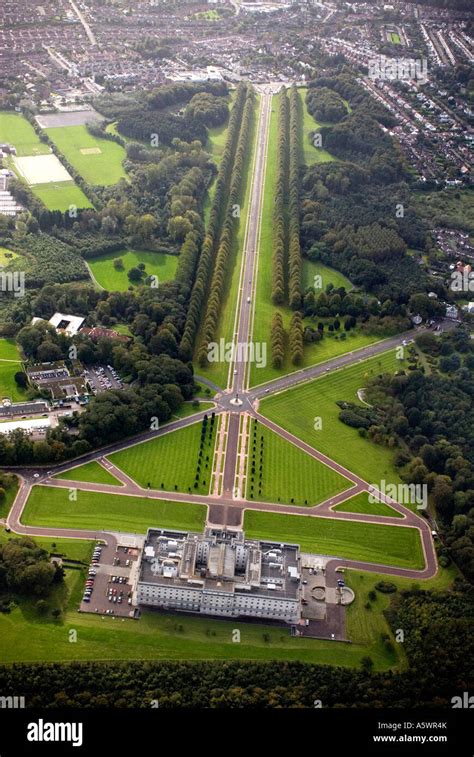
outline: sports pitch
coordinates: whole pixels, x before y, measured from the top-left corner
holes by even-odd
[[[50,210],[58,210],[62,212],[66,211],[73,205],[80,209],[93,207],[89,200],[79,187],[72,181],[63,181],[61,182],[49,182],[32,186],[32,191],[45,205]]]
[[[15,157],[13,159],[14,165],[18,172],[30,185],[43,184],[54,182],[64,182],[71,181],[72,177],[60,162],[55,154],[44,155]]]
[[[45,130],[48,135],[67,159],[88,183],[92,185],[111,185],[116,183],[122,178],[126,178],[126,173],[121,163],[127,154],[121,145],[109,140],[96,138],[90,134],[84,125],[64,127],[52,127]]]
[[[20,114],[12,112],[0,111],[0,142],[4,142],[13,145],[16,149],[18,156],[46,155],[50,153],[50,149],[48,145],[41,142],[38,136],[29,122]]]

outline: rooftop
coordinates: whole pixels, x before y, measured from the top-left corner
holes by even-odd
[[[259,595],[294,599],[298,597],[300,570],[298,545],[247,540],[242,531],[232,532],[209,528],[203,533],[191,533],[153,529],[149,529],[142,558],[139,581],[143,583],[169,585],[232,593],[236,591],[243,591]]]

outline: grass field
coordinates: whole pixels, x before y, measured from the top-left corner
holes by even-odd
[[[334,510],[344,512],[360,513],[402,518],[403,516],[384,502],[375,502],[373,503],[369,501],[369,495],[366,493],[361,493],[340,504],[335,506]]]
[[[18,480],[11,486],[5,488],[5,498],[0,503],[0,518],[6,519],[17,493],[18,487]],[[0,535],[2,532],[0,528]]]
[[[41,141],[31,125],[21,114],[10,112],[0,111],[0,142],[5,142],[13,145],[16,149],[18,157],[49,154],[50,150],[49,146]]]
[[[300,544],[302,551],[376,563],[412,569],[423,569],[424,563],[421,543],[418,529],[413,528],[313,517],[270,513],[253,510],[246,510],[244,520],[244,530],[249,538],[261,538]]]
[[[393,452],[387,448],[360,437],[357,430],[342,423],[338,418],[340,410],[335,401],[340,400],[358,402],[357,391],[365,386],[368,378],[383,372],[393,372],[404,365],[396,360],[395,349],[378,356],[355,364],[267,399],[260,404],[260,412],[295,435],[341,464],[346,466],[369,483],[376,483],[384,479],[389,483],[400,483],[400,479],[393,463]],[[322,430],[314,430],[314,417],[320,417],[322,421]]]
[[[120,485],[121,483],[109,472],[98,463],[93,461],[88,463],[78,466],[63,473],[57,474],[54,478],[78,481],[83,482],[99,483],[115,485]]]
[[[141,263],[145,264],[145,275],[153,275],[158,277],[159,283],[174,279],[178,263],[178,256],[158,252],[128,249],[130,250],[109,253],[93,258],[87,261],[96,282],[99,286],[110,291],[126,291],[132,284],[127,275],[129,270]],[[122,258],[124,270],[115,270],[113,263],[116,258]]]
[[[195,18],[199,19],[200,20],[217,20],[221,17],[219,13],[216,9],[211,9],[213,10],[198,12],[194,14]]]
[[[81,189],[72,181],[66,181],[57,183],[38,184],[31,187],[33,192],[45,205],[50,210],[57,210],[64,212],[68,210],[71,205],[75,205],[79,209],[92,207],[91,203]]]
[[[272,302],[273,209],[276,177],[276,166],[275,153],[277,142],[279,96],[274,96],[273,101],[269,140],[269,152],[266,170],[260,242],[258,262],[253,342],[267,345],[267,364],[260,367],[253,363],[250,369],[250,385],[254,386],[311,365],[317,364],[331,358],[362,347],[374,342],[377,338],[356,330],[349,332],[345,340],[341,340],[326,330],[324,339],[319,343],[305,344],[303,362],[301,366],[294,366],[289,359],[288,343],[282,370],[277,370],[271,366],[270,341],[271,321],[276,310],[281,313],[286,331],[288,331],[292,315],[290,308],[286,306],[277,307]],[[303,288],[314,284],[314,276],[320,274],[322,278],[323,289],[330,283],[352,289],[352,283],[338,272],[319,263],[303,259],[303,271],[302,282]],[[305,324],[315,327],[315,322],[305,318]],[[331,322],[335,319],[327,319]]]
[[[7,248],[0,246],[0,266],[5,267],[9,265],[18,255],[13,251]]]
[[[199,485],[194,487],[200,444],[202,423],[199,422],[149,441],[128,448],[110,455],[109,459],[144,488],[150,484],[153,489],[161,489],[169,491],[191,492],[201,494],[208,494],[214,447],[216,422],[211,433],[209,422],[203,451]]]
[[[263,426],[252,421],[249,443],[249,455],[247,471],[247,499],[255,498],[259,500],[309,506],[316,504],[350,487],[350,482],[331,469],[313,458],[297,447]],[[252,477],[251,467],[254,433],[256,427],[255,473]],[[262,464],[261,493],[259,485],[259,465]],[[262,435],[264,444],[262,463],[260,455]]]
[[[4,398],[9,398],[13,401],[19,401],[25,398],[26,394],[26,390],[20,388],[16,383],[14,377],[15,373],[21,370],[22,365],[18,347],[15,341],[11,339],[0,338],[0,400]]]
[[[309,135],[325,124],[318,123],[307,110],[305,100],[307,88],[299,88],[298,91],[301,103],[301,112],[303,116],[300,137],[302,149],[302,156],[303,160],[306,165],[311,165],[315,163],[324,163],[333,161],[336,158],[322,147],[320,148],[315,147]]]
[[[69,490],[43,486],[34,486],[27,502],[22,518],[23,524],[78,529],[116,530],[137,533],[145,533],[149,527],[173,528],[187,530],[202,531],[205,522],[206,510],[204,506],[185,503],[174,503],[166,501],[152,500],[142,497],[107,494],[77,490],[77,501],[69,501]]]
[[[260,99],[257,95],[250,141],[242,176],[241,209],[242,207],[241,217],[235,221],[236,225],[231,254],[226,268],[227,274],[225,285],[225,290],[222,297],[219,321],[214,340],[218,342],[223,337],[227,343],[232,341],[237,300],[246,223],[250,202],[251,181],[254,153],[256,146],[256,127],[260,105]],[[213,381],[220,386],[226,387],[229,366],[227,362],[215,362],[209,364],[204,368],[199,367],[197,372]],[[196,346],[200,344],[200,334],[197,335]]]
[[[390,33],[390,39],[393,44],[401,44],[401,39],[399,34],[394,32]]]
[[[120,179],[127,176],[122,164],[126,154],[124,148],[120,145],[111,141],[94,137],[88,131],[85,125],[49,128],[45,130],[48,135],[54,142],[66,158],[90,185],[109,185],[117,183]]]
[[[21,358],[20,357],[19,349],[14,339],[0,338],[0,361],[8,360],[20,362]]]
[[[338,271],[325,265],[318,261],[313,261],[303,258],[302,275],[302,287],[303,291],[308,287],[315,287],[316,283],[319,283],[319,278],[316,282],[315,276],[321,276],[321,287],[316,289],[316,297],[321,291],[325,291],[327,286],[331,284],[336,288],[345,288],[347,292],[353,289],[353,285],[348,278]]]

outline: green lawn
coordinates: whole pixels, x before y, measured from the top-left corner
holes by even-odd
[[[153,526],[186,530],[203,531],[207,511],[204,506],[185,503],[177,503],[149,499],[144,497],[108,494],[77,490],[77,501],[69,501],[69,490],[43,486],[34,486],[27,502],[21,521],[26,525],[32,525],[78,529],[117,530],[138,533],[146,533],[147,529]]]
[[[208,494],[214,449],[216,421],[211,432],[209,421],[203,450],[199,486],[194,486],[200,446],[202,422],[197,423],[115,453],[109,456],[110,460],[144,488],[151,484],[150,488],[184,492],[191,491],[198,494]]]
[[[54,478],[95,483],[117,485],[121,485],[121,482],[115,478],[112,474],[96,461],[94,461],[81,465],[62,473],[56,475]]]
[[[0,518],[6,519],[17,493],[18,489],[18,481],[15,476],[15,481],[12,486],[5,487],[5,498],[0,503]],[[0,528],[0,536],[2,532]]]
[[[299,544],[302,551],[335,556],[349,559],[360,560],[405,568],[420,569],[424,567],[422,548],[418,529],[412,528],[347,521],[307,516],[289,515],[246,510],[244,520],[244,530],[249,538],[259,538]]]
[[[15,373],[23,369],[18,348],[14,340],[10,339],[0,338],[0,399],[8,398],[15,402],[24,399],[26,395],[26,390],[20,388],[16,383],[14,377]]]
[[[0,338],[0,360],[9,360],[21,362],[21,359],[18,346],[14,339]]]
[[[232,341],[240,275],[246,223],[248,211],[250,206],[250,195],[253,160],[256,146],[256,127],[260,105],[260,97],[257,96],[251,133],[251,137],[242,174],[241,209],[241,217],[235,220],[235,230],[231,252],[227,266],[227,275],[224,292],[221,299],[220,315],[214,341],[218,342],[223,337],[226,343]],[[198,367],[197,372],[223,387],[227,386],[227,381],[229,366],[228,362],[215,362],[209,364],[204,368]],[[200,343],[200,332],[196,340],[197,348]]]
[[[38,136],[29,122],[20,114],[12,112],[0,111],[0,142],[5,142],[13,145],[16,149],[18,157],[45,154],[50,154],[50,149],[48,145],[41,142]]]
[[[401,39],[399,34],[397,33],[392,33],[390,34],[391,42],[394,44],[401,44]]]
[[[215,403],[203,399],[199,399],[199,406],[194,408],[192,401],[184,402],[177,412],[173,416],[171,420],[187,417],[200,412],[204,410],[208,410],[212,411],[215,407]]]
[[[338,271],[325,265],[318,261],[313,261],[303,258],[302,277],[302,287],[303,291],[308,287],[314,287],[321,282],[321,288],[316,288],[315,295],[319,295],[321,291],[325,291],[327,286],[331,284],[336,288],[345,288],[347,292],[353,289],[353,285],[348,278]],[[320,276],[322,281],[314,279],[316,276]]]
[[[403,516],[391,507],[383,502],[370,502],[368,494],[364,492],[355,496],[339,505],[335,506],[334,510],[344,512],[360,513],[402,518]]]
[[[260,407],[260,412],[292,433],[336,461],[345,466],[371,484],[375,484],[384,479],[389,483],[400,483],[400,479],[393,463],[393,451],[361,437],[356,429],[343,424],[339,419],[340,408],[335,404],[339,400],[358,402],[357,391],[366,385],[367,379],[384,372],[393,372],[405,365],[396,360],[395,350],[391,350],[379,356],[352,365],[262,401]],[[322,430],[315,430],[315,417],[321,418]]]
[[[0,246],[0,266],[5,267],[9,265],[18,255],[18,254],[11,250],[7,248]]]
[[[67,181],[56,183],[38,184],[31,187],[33,192],[44,204],[50,210],[58,210],[64,212],[68,210],[71,205],[75,205],[79,209],[92,207],[91,203],[81,189],[72,181]]]
[[[199,12],[194,14],[195,18],[205,20],[218,20],[220,17],[219,11],[215,9],[211,9],[213,10]]]
[[[303,118],[301,129],[301,141],[303,156],[303,160],[306,165],[310,165],[316,163],[324,163],[333,161],[336,158],[322,147],[320,148],[315,147],[311,139],[310,134],[311,134],[325,124],[317,122],[307,110],[305,100],[307,88],[299,88],[298,93],[301,101]]]
[[[141,263],[145,264],[145,276],[151,275],[157,276],[160,283],[174,279],[178,263],[178,256],[158,252],[128,249],[124,251],[109,253],[87,260],[95,280],[99,286],[110,291],[126,291],[132,284],[127,275],[129,270]],[[124,270],[115,270],[113,263],[116,258],[122,258]]]
[[[325,465],[314,459],[303,451],[259,423],[252,421],[249,441],[246,498],[253,499],[267,501],[310,506],[325,500],[349,487],[350,482]],[[254,452],[254,428],[257,430],[255,446],[255,474],[251,474],[251,464]],[[263,459],[261,455],[261,439],[262,435],[264,444],[263,449]],[[259,468],[262,463],[262,479],[259,478]],[[261,492],[259,485],[261,480]]]
[[[277,147],[279,96],[274,96],[273,101],[270,128],[268,158],[266,168],[262,220],[258,262],[253,342],[267,345],[267,364],[262,367],[253,362],[250,372],[250,385],[254,386],[311,365],[317,364],[346,352],[358,349],[376,341],[377,337],[361,333],[358,329],[348,332],[346,340],[342,340],[326,331],[323,341],[304,345],[304,358],[301,366],[293,366],[289,358],[288,344],[282,370],[272,368],[271,361],[270,332],[273,315],[277,310],[281,313],[285,329],[288,332],[293,312],[286,306],[277,307],[272,302],[273,210],[276,176],[276,157],[275,152]],[[319,263],[303,259],[303,271],[302,282],[303,288],[314,283],[314,275],[322,275],[323,290],[330,283],[352,289],[352,283],[338,272]],[[303,324],[315,327],[315,322],[306,318]],[[334,319],[325,319],[332,323]]]
[[[122,163],[126,155],[124,148],[120,145],[112,141],[93,137],[84,125],[79,126],[57,127],[45,129],[46,132],[66,158],[90,185],[113,185],[126,176]],[[84,150],[96,150],[99,152],[83,153]]]

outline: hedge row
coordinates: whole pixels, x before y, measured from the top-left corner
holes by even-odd
[[[300,106],[297,88],[293,85],[290,91],[289,162],[289,252],[288,256],[289,274],[289,304],[292,309],[297,310],[301,307],[301,270],[302,264],[300,244],[299,199],[299,175],[300,141],[299,137],[300,127]]]
[[[207,362],[208,344],[215,337],[225,285],[226,270],[232,247],[235,225],[235,209],[238,205],[242,187],[242,179],[250,138],[255,96],[253,90],[249,89],[247,95],[237,147],[233,166],[227,204],[209,292],[203,326],[202,337],[198,353],[198,361],[200,366],[205,366]]]
[[[278,369],[282,368],[284,360],[285,350],[285,333],[281,313],[277,311],[272,318],[271,329],[271,344],[272,366]]]
[[[277,159],[275,185],[273,219],[272,296],[273,303],[277,305],[283,304],[285,296],[285,259],[286,237],[285,210],[285,202],[287,194],[287,171],[288,131],[288,101],[286,89],[282,88],[280,95],[277,148]]]
[[[302,316],[300,312],[296,311],[293,315],[291,321],[289,338],[290,348],[290,354],[291,362],[295,365],[299,365],[302,363],[304,351],[304,340]]]
[[[230,181],[234,156],[237,144],[243,112],[247,96],[247,86],[241,82],[238,87],[234,106],[230,115],[226,142],[216,180],[215,192],[198,263],[196,277],[192,291],[183,334],[180,344],[180,357],[184,360],[192,360],[194,344],[199,327],[204,303],[208,292],[210,279],[214,260],[214,255],[225,206],[226,191]]]

